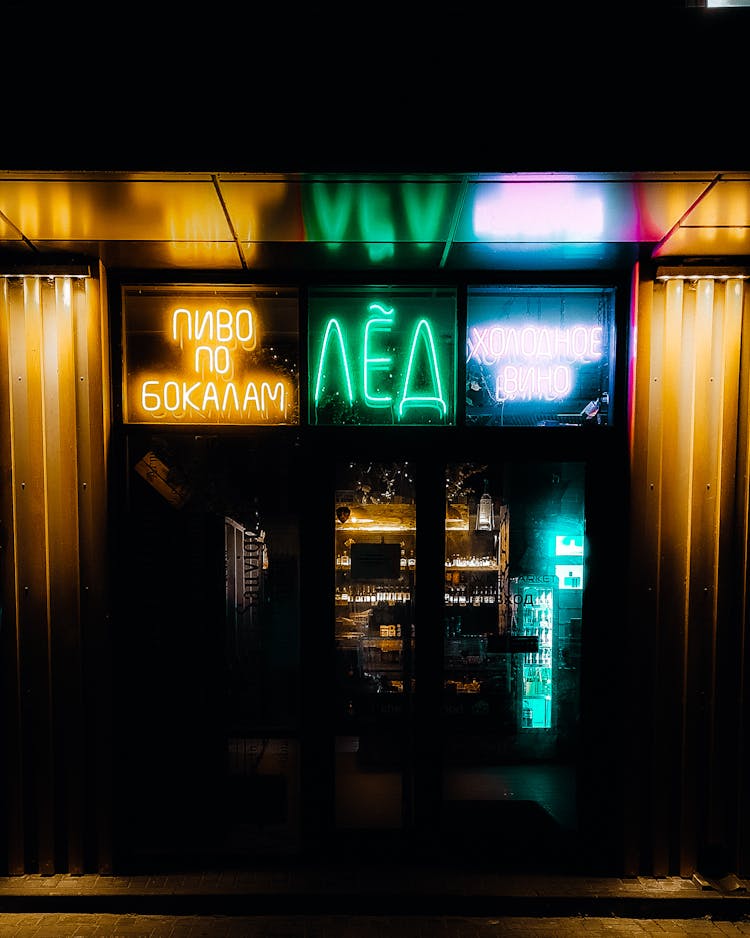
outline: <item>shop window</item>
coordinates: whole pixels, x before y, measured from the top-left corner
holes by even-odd
[[[309,297],[309,420],[313,425],[451,425],[455,423],[456,290],[431,288],[358,287],[350,289],[311,290]]]
[[[266,425],[299,423],[299,397],[298,302],[295,290],[218,286],[129,286],[123,290],[123,421],[130,424],[187,425]]]
[[[612,422],[614,367],[614,289],[575,287],[471,287],[468,293],[466,350],[466,422],[470,425],[509,426],[596,426]]]

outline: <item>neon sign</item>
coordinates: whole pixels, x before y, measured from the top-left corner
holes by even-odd
[[[233,295],[231,289],[219,296],[205,290],[177,298],[171,291],[141,290],[125,294],[125,355],[124,419],[128,422],[235,424],[266,424],[295,422],[297,418],[296,337],[263,332],[263,323],[274,322],[274,330],[289,317],[291,305],[296,312],[296,303],[264,296]],[[286,317],[278,314],[284,302]],[[270,306],[274,307],[274,316],[267,315]]]
[[[482,365],[499,366],[495,372],[495,397],[506,400],[564,400],[571,394],[574,386],[572,364],[599,361],[603,353],[603,330],[601,325],[591,326],[579,325],[566,329],[539,326],[507,327],[492,325],[470,328],[467,340],[467,365],[473,361]]]
[[[364,292],[331,292],[310,297],[310,395],[311,421],[319,423],[402,424],[447,423],[454,419],[455,298],[451,291],[439,291],[426,300],[417,293],[403,292],[386,300],[368,298]]]
[[[611,397],[610,346],[612,342],[612,319],[613,291],[596,288],[498,288],[473,288],[469,293],[466,348],[467,401],[467,422],[516,425],[560,425],[608,422]]]

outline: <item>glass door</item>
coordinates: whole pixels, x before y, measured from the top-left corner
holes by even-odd
[[[439,462],[431,456],[410,464],[349,461],[337,465],[333,528],[335,697],[334,708],[334,828],[338,834],[370,835],[367,844],[418,842],[445,853],[489,858],[512,868],[535,868],[566,857],[577,834],[579,686],[585,556],[584,463],[555,461]]]
[[[446,470],[445,539],[443,741],[443,818],[446,832],[458,849],[489,849],[495,859],[537,867],[555,853],[566,850],[576,830],[576,761],[585,533],[583,465],[576,462],[506,462],[497,464],[453,463]]]
[[[300,490],[299,462],[291,445],[260,446],[246,439],[130,430],[127,440],[127,498],[122,507],[119,573],[122,585],[116,661],[118,721],[124,755],[118,783],[122,816],[118,833],[122,854],[135,864],[144,858],[243,857],[286,854],[299,850],[301,834],[301,754],[298,691],[300,684],[300,537],[296,493]]]
[[[393,831],[409,826],[412,807],[410,756],[411,703],[414,691],[414,638],[413,601],[416,573],[416,504],[414,486],[407,463],[353,463],[338,466],[335,502],[335,662],[336,669],[335,734],[335,828],[342,831]]]

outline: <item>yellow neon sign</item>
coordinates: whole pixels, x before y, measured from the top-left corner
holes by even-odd
[[[268,424],[289,422],[296,406],[296,383],[289,362],[276,364],[272,346],[263,348],[261,324],[256,310],[247,303],[207,305],[190,302],[159,307],[160,329],[142,329],[137,341],[131,338],[131,344],[150,343],[149,366],[135,372],[128,368],[125,401],[127,422]],[[152,365],[156,348],[162,361]]]

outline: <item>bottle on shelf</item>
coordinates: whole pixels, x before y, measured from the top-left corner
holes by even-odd
[[[492,531],[494,528],[494,511],[492,498],[488,490],[488,480],[484,481],[484,492],[480,498],[477,512],[476,531]]]

